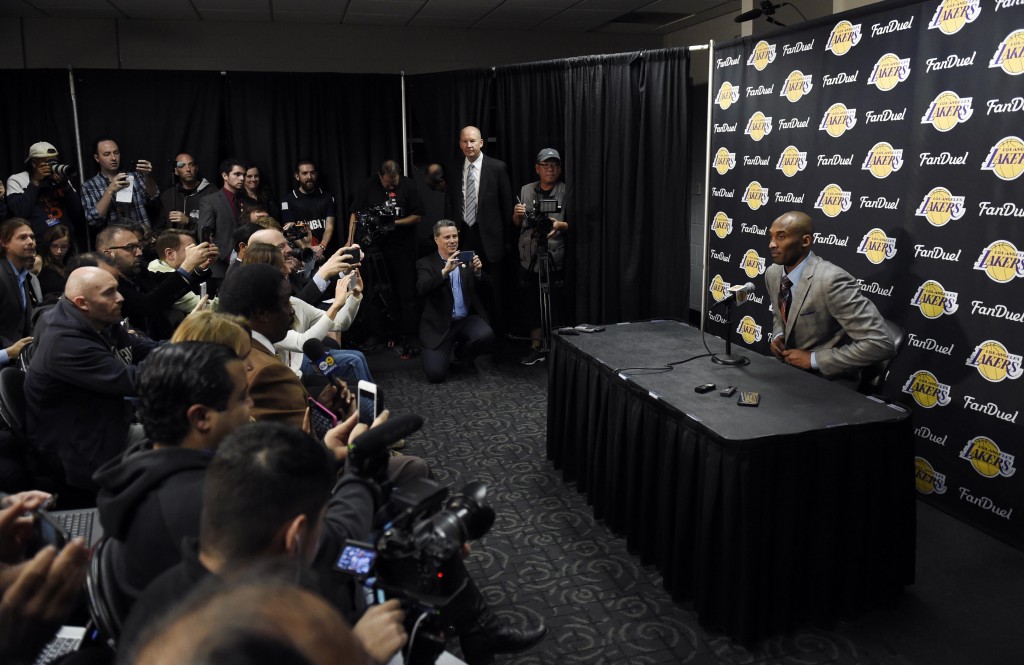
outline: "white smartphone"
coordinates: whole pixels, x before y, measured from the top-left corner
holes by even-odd
[[[368,425],[372,424],[374,420],[380,411],[379,392],[376,384],[363,380],[359,380],[357,388],[357,394],[359,413],[359,422]]]
[[[207,296],[208,292],[207,282],[203,281],[200,285],[200,297],[202,298]]]

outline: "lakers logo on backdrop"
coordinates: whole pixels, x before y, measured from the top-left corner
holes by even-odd
[[[884,179],[892,173],[901,169],[903,165],[903,150],[895,148],[887,142],[878,142],[868,151],[861,170],[868,170],[875,178]]]
[[[933,466],[925,459],[921,457],[915,457],[915,487],[917,491],[923,494],[944,494],[946,491],[946,476],[934,470]]]
[[[862,37],[861,24],[853,24],[848,21],[844,20],[837,23],[833,28],[831,32],[826,45],[826,49],[837,56],[842,56],[847,53],[860,42]]]
[[[709,288],[710,293],[716,302],[720,302],[726,297],[728,288],[731,287],[729,283],[725,282],[719,274],[716,274],[711,281]]]
[[[741,336],[744,342],[749,345],[762,340],[762,329],[751,316],[747,315],[742,318],[736,330]]]
[[[755,141],[759,141],[772,131],[772,117],[766,116],[761,112],[757,110],[749,119],[743,134],[749,135]]]
[[[856,109],[849,109],[842,103],[835,103],[829,107],[825,113],[819,126],[819,130],[825,130],[830,137],[837,138],[843,135],[847,130],[851,129],[855,126],[857,121],[856,114]]]
[[[974,469],[981,475],[987,478],[993,478],[997,476],[1010,477],[1015,474],[1014,455],[1001,451],[998,445],[990,438],[983,436],[978,436],[969,440],[959,455],[961,459],[969,461]]]
[[[724,212],[717,212],[712,221],[711,228],[714,233],[721,239],[725,238],[732,232],[733,226],[733,220],[727,216]]]
[[[1018,29],[1007,35],[998,46],[989,64],[989,68],[1000,68],[1007,74],[1016,76],[1024,73],[1024,29]]]
[[[769,191],[761,186],[759,182],[755,180],[750,182],[744,192],[742,199],[748,206],[752,210],[757,210],[763,205],[767,203],[769,199]]]
[[[762,71],[771,63],[775,61],[776,57],[776,45],[762,40],[756,44],[747,61],[748,66],[752,65],[758,72]]]
[[[974,269],[984,271],[989,278],[998,283],[1007,283],[1016,278],[1024,278],[1024,252],[1018,250],[1011,242],[1004,240],[995,240],[984,249],[974,265]]]
[[[925,217],[930,224],[936,227],[942,227],[951,220],[960,220],[966,212],[965,197],[953,195],[947,188],[939,186],[927,193],[916,211],[915,215]]]
[[[740,96],[740,92],[739,88],[734,86],[729,82],[725,80],[720,87],[715,99],[715,103],[719,105],[722,110],[727,110],[733,104],[737,102]]]
[[[958,293],[946,290],[940,283],[934,280],[926,280],[917,290],[910,303],[913,306],[917,307],[925,318],[936,319],[944,315],[953,315],[958,309]]]
[[[911,395],[916,403],[920,406],[928,409],[938,406],[947,406],[951,401],[951,393],[949,385],[941,383],[931,372],[924,370],[918,370],[909,377],[902,388],[902,392]]]
[[[996,176],[1005,181],[1012,181],[1019,177],[1024,170],[1024,140],[1016,136],[1007,136],[997,142],[990,150],[980,169],[984,171],[992,171]]]
[[[835,218],[840,214],[849,210],[852,205],[852,195],[850,191],[845,191],[837,184],[831,183],[824,188],[820,193],[814,206],[815,208],[820,210],[828,217]]]
[[[975,21],[981,11],[980,0],[943,0],[937,7],[935,13],[928,25],[928,29],[937,29],[942,33],[946,35],[956,34],[966,25]]]
[[[795,146],[790,145],[783,150],[776,165],[776,169],[781,171],[786,177],[792,177],[797,173],[803,171],[807,165],[807,153],[799,151]]]
[[[736,156],[734,152],[729,152],[726,148],[722,147],[716,153],[714,161],[714,167],[719,175],[724,175],[736,166]]]
[[[895,238],[889,238],[883,230],[875,227],[865,234],[857,250],[857,253],[863,254],[870,262],[877,265],[888,259],[893,258],[897,252],[896,243]]]
[[[750,249],[745,252],[741,262],[740,266],[749,278],[753,278],[764,273],[766,268],[766,262],[765,258],[760,257],[755,250]]]
[[[976,368],[983,378],[994,383],[999,383],[1006,379],[1017,380],[1024,372],[1021,355],[1010,353],[1002,343],[996,340],[987,340],[976,346],[965,365]]]
[[[804,74],[799,70],[793,70],[787,77],[783,85],[780,95],[794,103],[798,101],[813,89],[812,74]]]
[[[907,80],[911,74],[910,58],[899,58],[895,53],[886,53],[876,62],[866,83],[875,85],[878,90],[885,92],[890,91],[895,88],[898,84]]]
[[[960,123],[965,122],[973,116],[972,97],[960,97],[957,93],[948,90],[940,93],[929,105],[921,120],[921,124],[930,124],[937,130],[941,132],[949,131]]]

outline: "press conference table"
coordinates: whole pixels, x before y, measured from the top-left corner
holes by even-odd
[[[599,519],[626,538],[629,549],[662,572],[665,587],[676,600],[691,601],[702,624],[746,642],[792,629],[806,622],[827,621],[891,602],[914,577],[915,535],[914,454],[910,417],[903,408],[882,404],[843,387],[742,348],[733,348],[750,359],[749,365],[728,368],[701,357],[666,371],[618,371],[625,367],[655,367],[706,353],[698,330],[675,321],[610,325],[603,333],[554,337],[549,362],[547,453],[566,481],[575,481]],[[737,406],[737,396],[721,397],[717,391],[698,395],[693,388],[707,382],[762,394],[757,408]],[[724,341],[708,336],[710,349],[722,353]]]

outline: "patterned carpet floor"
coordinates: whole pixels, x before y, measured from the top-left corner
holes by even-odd
[[[750,649],[700,626],[693,611],[671,599],[663,589],[660,574],[628,552],[623,541],[596,519],[586,501],[545,458],[547,373],[544,363],[525,368],[510,358],[496,363],[483,359],[478,370],[456,369],[444,385],[429,385],[419,370],[419,360],[400,361],[384,353],[369,360],[393,413],[415,412],[427,418],[422,430],[408,439],[405,452],[429,459],[438,480],[455,490],[471,480],[485,481],[498,518],[489,533],[474,545],[466,564],[495,610],[506,621],[519,625],[544,621],[550,632],[542,643],[526,653],[499,657],[498,662],[527,665],[632,664],[814,665],[828,663],[843,665],[1024,662],[1010,635],[982,641],[970,660],[961,660],[947,633],[926,624],[935,607],[919,607],[948,592],[922,585],[921,575],[898,608],[827,628],[810,628],[762,642]],[[1024,555],[1011,549],[1008,558],[1015,567],[1024,561]],[[928,507],[930,519],[953,521]],[[1022,595],[1013,598],[1015,612]],[[1018,582],[1011,593],[1024,590]]]

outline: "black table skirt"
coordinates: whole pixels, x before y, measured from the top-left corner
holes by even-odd
[[[791,629],[807,621],[825,621],[891,602],[914,577],[915,529],[913,437],[909,417],[847,425],[775,437],[768,434],[749,441],[725,441],[664,400],[654,398],[634,380],[624,380],[609,367],[566,340],[557,337],[549,360],[548,457],[587,497],[597,517],[626,538],[629,549],[662,572],[666,589],[678,600],[690,600],[702,624],[747,642]]]

